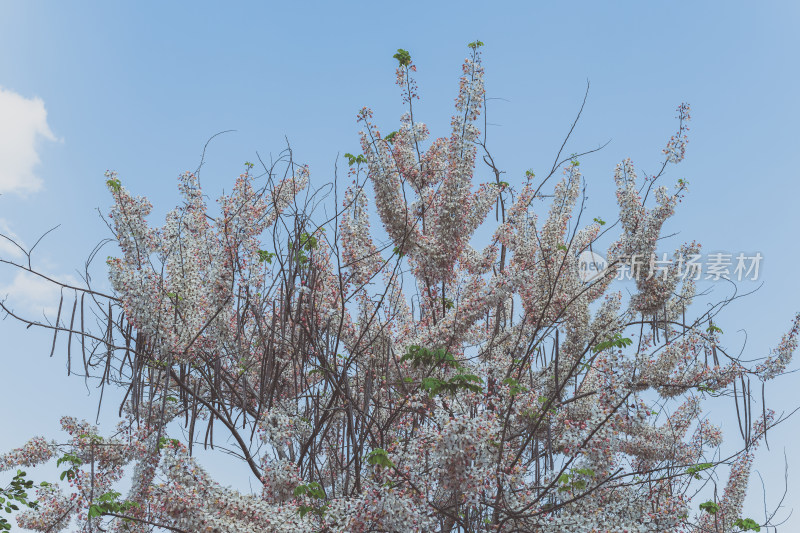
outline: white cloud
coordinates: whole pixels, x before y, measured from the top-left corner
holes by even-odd
[[[36,149],[40,137],[53,141],[58,140],[52,132],[47,122],[47,112],[43,102],[39,97],[28,99],[12,91],[0,87],[0,193],[14,193],[25,194],[35,192],[42,188],[42,180],[35,174],[34,170],[40,159]]]
[[[0,287],[0,300],[5,300],[5,305],[16,312],[31,313],[25,316],[35,319],[40,318],[43,311],[51,320],[55,320],[59,304],[60,290],[59,286],[39,276],[23,271],[17,271],[11,283]],[[78,285],[79,283],[74,276],[68,275],[64,276],[48,276],[63,283]],[[65,291],[65,308],[68,301],[71,307],[71,291]],[[62,308],[62,318],[66,311]]]
[[[0,258],[13,258],[18,259],[23,257],[23,254],[21,250],[7,239],[1,236],[0,237]],[[19,245],[24,247],[24,244],[18,236],[13,232],[5,219],[0,218],[0,235],[4,235],[9,238],[15,240]]]

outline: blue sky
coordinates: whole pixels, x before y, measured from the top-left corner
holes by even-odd
[[[310,164],[313,184],[331,181],[337,154],[358,150],[356,111],[368,105],[384,131],[394,130],[403,108],[394,80],[394,52],[401,47],[412,52],[422,98],[416,112],[436,136],[446,135],[467,41],[482,40],[489,98],[489,144],[509,183],[520,183],[526,169],[548,169],[581,101],[588,79],[591,84],[586,110],[566,152],[579,152],[612,141],[603,151],[581,161],[589,192],[588,215],[609,219],[615,214],[612,173],[615,163],[628,156],[644,171],[655,170],[665,142],[675,130],[674,109],[684,100],[693,106],[687,160],[670,171],[669,180],[687,179],[691,189],[667,229],[680,232],[678,240],[699,240],[707,251],[762,253],[761,290],[729,307],[722,318],[728,344],[738,349],[747,335],[745,354],[756,358],[775,345],[800,307],[800,283],[797,276],[800,181],[794,160],[800,146],[800,76],[797,69],[799,4],[792,2],[392,2],[283,3],[159,2],[115,3],[2,1],[0,11],[0,231],[11,232],[29,245],[51,226],[62,226],[39,246],[35,262],[53,275],[76,277],[92,247],[108,234],[97,213],[110,206],[102,172],[115,168],[128,188],[153,200],[155,223],[177,203],[176,175],[196,168],[206,140],[219,131],[234,129],[210,144],[202,184],[212,198],[229,189],[245,161],[280,151],[288,138],[298,161]],[[31,434],[54,435],[61,414],[92,415],[97,397],[89,397],[82,381],[64,377],[64,355],[48,359],[50,337],[8,320],[0,324],[0,356],[5,393],[20,398],[2,412],[1,449],[16,446]],[[768,481],[768,503],[782,492],[784,447],[789,455],[789,491],[786,503],[798,508],[785,530],[800,529],[800,459],[793,457],[792,434],[800,431],[800,421],[793,419],[771,435],[771,451],[761,449],[755,464]],[[0,291],[20,308],[40,309],[54,304],[49,292],[0,269]],[[795,374],[769,386],[767,402],[779,412],[800,407]],[[762,494],[756,482],[748,506],[757,515]],[[730,419],[731,411],[715,404],[710,415]],[[726,434],[733,441],[739,431],[726,424]],[[489,180],[489,173],[482,170],[475,181]]]

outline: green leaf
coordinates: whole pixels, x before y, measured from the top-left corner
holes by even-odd
[[[712,467],[714,465],[711,463],[702,463],[689,467],[686,471],[687,474],[692,475],[696,479],[701,479],[701,477],[698,473],[702,471]]]
[[[476,49],[485,45],[483,42],[479,40],[477,40],[468,44],[468,47],[474,50],[478,50]]]
[[[453,384],[463,388],[467,388],[474,392],[478,392],[483,391],[481,387],[474,383],[483,383],[483,380],[479,377],[475,375],[471,374],[459,374],[454,376],[448,380],[448,384]]]
[[[429,392],[430,396],[435,396],[439,394],[445,383],[445,382],[439,379],[431,377],[426,377],[422,379],[421,384],[422,388]]]
[[[623,338],[618,332],[610,340],[602,342],[593,347],[593,352],[596,353],[603,351],[610,348],[624,348],[632,344],[634,342],[628,338]]]
[[[409,51],[402,49],[397,49],[397,53],[393,55],[393,59],[394,58],[398,60],[400,66],[406,66],[410,65],[411,61],[411,57]]]
[[[602,226],[606,224],[606,223],[603,219],[599,217],[595,217],[593,220],[593,221]]]
[[[594,477],[595,473],[592,469],[586,468],[580,468],[578,469],[571,469],[569,473],[564,473],[558,478],[558,482],[562,485],[558,490],[561,492],[572,492],[585,490],[588,484],[586,480],[577,476]]]
[[[317,247],[318,243],[318,239],[311,234],[304,232],[301,233],[299,242],[301,247],[307,251],[310,251]]]
[[[114,179],[110,179],[106,181],[106,184],[115,192],[119,192],[121,189],[121,183],[119,179],[115,178]]]
[[[179,439],[169,438],[162,436],[159,440],[158,445],[158,449],[160,450],[171,444],[177,448],[180,444]]]
[[[509,392],[512,397],[520,393],[526,392],[530,389],[520,385],[516,379],[510,377],[503,380],[503,384],[509,385]]]
[[[394,139],[396,135],[399,132],[395,131],[392,131],[392,132],[385,136],[384,138],[387,142],[394,143]]]
[[[422,366],[427,366],[442,365],[453,368],[458,368],[459,366],[453,355],[448,352],[443,348],[439,348],[432,350],[416,345],[411,345],[401,359],[401,361],[411,361],[412,367],[416,369]]]
[[[366,163],[367,161],[366,157],[362,153],[356,156],[349,153],[345,153],[344,156],[348,161],[348,166],[352,166],[356,164]]]
[[[719,509],[719,505],[712,501],[708,501],[700,504],[699,507],[700,509],[712,515],[717,513]]]
[[[394,468],[395,466],[388,456],[388,453],[384,449],[378,448],[374,448],[366,457],[366,462],[371,465],[376,466],[381,466],[387,468]]]
[[[59,466],[63,463],[68,462],[76,466],[79,466],[83,464],[83,462],[80,458],[73,454],[69,453],[65,454],[57,460],[57,466]]]
[[[738,518],[734,523],[735,526],[739,528],[743,531],[748,531],[752,530],[753,531],[760,532],[760,527],[757,522],[750,518]]]
[[[101,495],[97,500],[103,502],[108,501],[113,501],[118,499],[121,495],[119,492],[115,491],[111,491]]]
[[[321,484],[315,482],[311,482],[307,484],[302,484],[294,489],[294,496],[301,496],[305,495],[314,498],[321,499],[325,499],[326,495],[324,489]]]
[[[320,499],[325,499],[326,495],[324,489],[319,483],[313,482],[308,484],[309,488],[308,493],[309,496]]]
[[[259,250],[257,251],[259,258],[259,262],[266,262],[269,264],[273,263],[272,262],[273,257],[275,257],[275,253],[271,253],[267,251],[263,250]]]

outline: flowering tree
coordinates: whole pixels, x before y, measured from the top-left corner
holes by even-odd
[[[67,416],[61,421],[70,438],[64,444],[37,438],[0,458],[2,470],[57,460],[63,483],[38,485],[34,507],[18,515],[20,526],[43,532],[75,527],[83,531],[263,532],[268,531],[527,531],[545,532],[757,531],[760,524],[741,515],[753,453],[776,417],[768,409],[754,417],[749,401],[750,380],[769,381],[784,371],[796,346],[800,316],[771,355],[752,367],[725,352],[714,319],[718,306],[688,319],[696,285],[674,266],[656,275],[629,258],[650,257],[687,184],[680,180],[673,191],[655,182],[684,156],[689,106],[679,106],[679,132],[667,143],[659,173],[640,180],[630,159],[615,169],[619,215],[617,223],[582,223],[580,155],[558,157],[542,179],[529,171],[518,185],[504,182],[477,124],[486,104],[479,41],[464,63],[449,137],[428,141],[428,128],[414,116],[415,68],[407,51],[398,50],[397,80],[408,108],[397,131],[382,136],[367,108],[360,110],[361,154],[346,154],[351,182],[331,219],[314,222],[315,194],[300,194],[309,184],[309,168],[295,164],[288,151],[259,175],[250,162],[212,217],[200,188],[199,171],[178,178],[183,201],[158,229],[147,224],[151,203],[130,193],[113,171],[106,174],[113,201],[109,224],[122,255],[107,260],[112,293],[64,284],[57,316],[52,322],[32,321],[3,306],[13,318],[45,328],[66,336],[70,366],[124,391],[118,431],[104,436],[93,425]],[[219,446],[221,431],[228,447],[262,484],[258,493],[248,494],[218,485],[191,457],[194,445]],[[721,455],[721,431],[700,414],[703,398],[727,393],[737,397],[744,445],[737,454]],[[607,268],[587,282],[578,255],[594,248],[602,235],[612,235]],[[472,248],[472,237],[494,208],[498,222],[484,249]],[[611,287],[618,270],[632,268],[637,290],[627,299]],[[370,182],[383,234],[371,228],[365,183]],[[493,181],[473,187],[479,151]],[[86,304],[102,319],[98,330],[84,324]],[[705,485],[710,498],[697,508],[691,497]],[[730,472],[717,495],[715,470]],[[676,250],[678,256],[699,250],[693,242]],[[41,276],[29,265],[2,261]],[[80,344],[81,363],[71,361]]]

